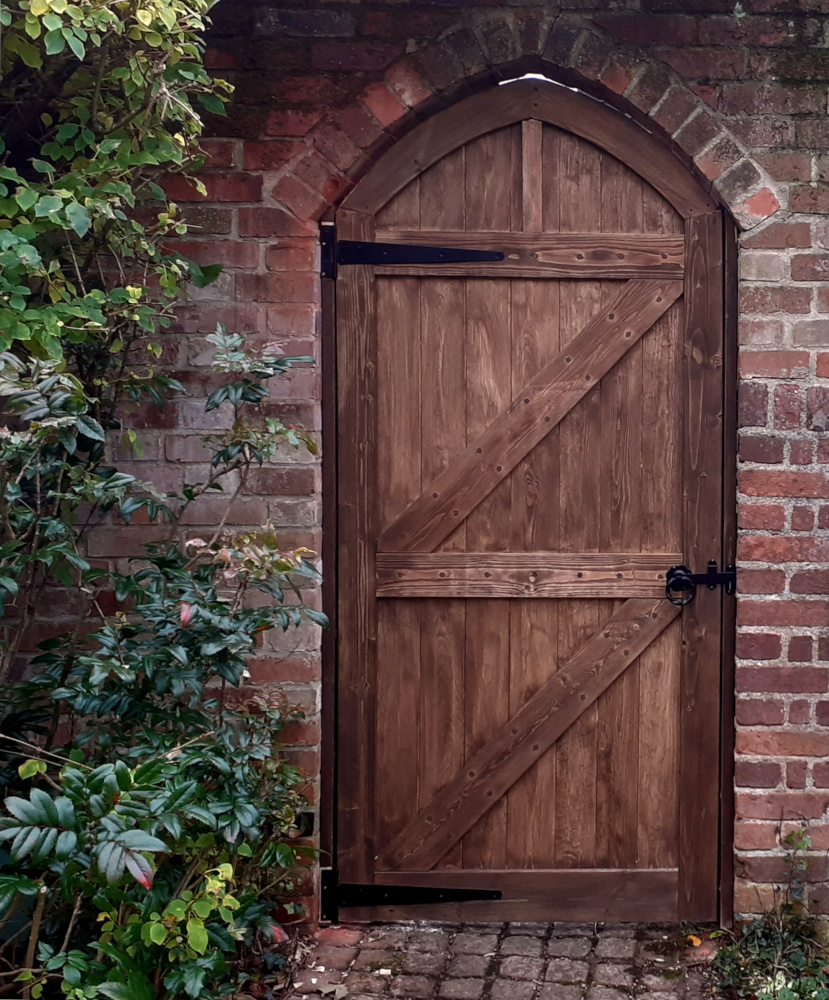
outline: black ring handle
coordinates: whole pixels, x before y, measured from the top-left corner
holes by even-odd
[[[690,570],[685,565],[671,567],[666,576],[666,584],[665,591],[667,600],[674,605],[683,606],[690,604],[694,599],[696,592],[696,583]]]

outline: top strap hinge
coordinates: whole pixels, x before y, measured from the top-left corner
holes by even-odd
[[[338,267],[344,265],[432,264],[489,261],[504,261],[505,254],[499,251],[452,247],[447,247],[363,241],[337,240],[336,226],[324,224],[321,228],[321,275],[327,278],[336,278]]]

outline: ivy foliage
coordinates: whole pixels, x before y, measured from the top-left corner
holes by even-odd
[[[217,267],[206,272],[164,247],[170,236],[186,231],[175,205],[168,202],[159,181],[160,174],[196,170],[204,161],[198,142],[202,127],[200,112],[223,113],[229,86],[208,76],[202,64],[202,34],[211,0],[82,0],[5,0],[0,6],[3,45],[0,60],[0,348],[7,350],[19,342],[36,357],[57,361],[68,354],[83,377],[102,386],[103,367],[109,374],[139,337],[169,325],[172,304],[187,280],[206,281],[218,273]],[[133,362],[128,382],[139,384]]]

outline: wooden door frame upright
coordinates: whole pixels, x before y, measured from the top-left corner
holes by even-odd
[[[339,736],[338,699],[338,640],[337,613],[339,582],[338,568],[339,472],[337,447],[338,411],[336,284],[334,277],[321,277],[322,401],[322,507],[323,607],[333,624],[322,636],[322,733],[319,837],[323,853],[320,867],[337,869],[337,767]],[[725,210],[720,205],[715,213],[722,216],[722,277],[723,349],[722,366],[723,388],[721,492],[723,533],[721,550],[724,563],[734,561],[736,555],[737,337],[737,255],[736,228]],[[733,920],[734,744],[734,682],[735,672],[736,602],[725,598],[721,603],[722,640],[721,644],[720,737],[720,772],[717,793],[719,815],[718,872],[718,910],[720,923],[729,927]],[[403,140],[369,169],[368,178],[385,168],[385,161],[393,156],[392,172],[399,171],[406,144]],[[618,115],[620,128],[629,129],[633,124],[618,111],[603,105],[602,115]],[[676,170],[689,175],[688,168],[664,142],[662,147],[672,156]],[[405,137],[422,133],[435,119],[428,119]],[[343,239],[360,238],[359,234],[341,232]],[[434,117],[450,116],[457,104]],[[335,212],[331,211],[323,225],[332,225]],[[417,141],[407,144],[417,149]],[[614,149],[600,146],[612,154]]]

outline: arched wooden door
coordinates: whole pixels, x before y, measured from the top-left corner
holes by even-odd
[[[638,125],[597,101],[552,84],[521,81],[475,96],[421,125],[383,158],[337,212],[337,239],[502,251],[502,262],[343,264],[337,275],[338,481],[338,811],[336,865],[341,883],[500,891],[502,899],[409,906],[407,892],[390,894],[391,905],[342,911],[342,918],[451,917],[458,919],[707,920],[717,918],[719,707],[722,592],[703,589],[683,610],[665,600],[665,573],[680,562],[697,571],[723,555],[723,217],[674,156]]]

